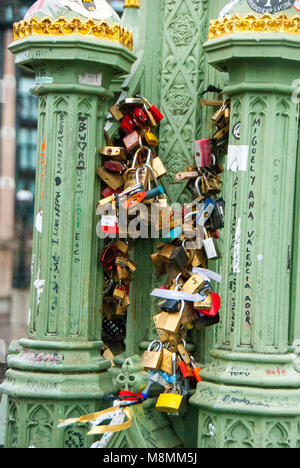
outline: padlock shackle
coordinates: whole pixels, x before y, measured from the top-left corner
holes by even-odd
[[[145,98],[137,94],[135,94],[135,97],[139,99],[141,99],[146,103],[148,107],[151,107],[151,103]]]
[[[197,192],[199,197],[201,197],[203,195],[200,189],[199,185],[201,181],[201,176],[200,176],[196,179],[195,184],[195,188]]]
[[[152,341],[149,345],[147,349],[147,351],[151,351],[154,344],[157,343],[158,343],[158,347],[155,348],[154,351],[158,351],[163,349],[163,345],[161,341],[159,340],[155,340],[153,341]]]
[[[176,278],[175,280],[175,284],[176,288],[178,286],[180,286],[180,285],[179,281],[182,275],[182,273],[179,273]],[[179,290],[178,288],[177,290]]]
[[[150,165],[148,162],[148,159],[145,165],[152,174],[154,182],[157,187],[159,186],[157,178],[154,170]]]

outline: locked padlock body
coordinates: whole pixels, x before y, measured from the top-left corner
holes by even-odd
[[[146,370],[159,370],[160,368],[161,363],[162,359],[162,352],[146,351],[145,351],[143,355],[142,361],[143,365]]]
[[[167,174],[167,170],[163,163],[161,159],[157,156],[158,157],[154,157],[152,161],[152,167],[155,172],[157,178],[159,178]]]
[[[115,190],[119,189],[124,184],[124,180],[123,176],[109,171],[103,166],[97,170],[98,177],[99,176],[111,189]]]
[[[173,314],[165,312],[161,312],[161,313],[155,316],[154,319],[155,324],[157,328],[173,333],[178,333],[179,330],[182,323],[182,313],[178,312]]]
[[[220,199],[215,202],[215,207],[211,215],[210,220],[211,229],[212,231],[216,231],[218,229],[223,229],[225,224],[224,225],[225,215],[225,201],[222,199]]]
[[[212,151],[210,139],[201,139],[203,140],[199,140],[195,141],[194,145],[195,159],[198,169],[211,166],[212,162]]]
[[[170,375],[172,375],[173,370],[172,369],[172,352],[168,349],[163,347],[162,358],[160,366],[161,371],[165,372]]]
[[[178,413],[180,409],[181,403],[182,405],[183,396],[178,394],[166,393],[162,393],[159,397],[156,404],[156,409],[161,412],[170,413]]]
[[[126,161],[128,156],[124,148],[118,147],[107,146],[99,149],[99,153],[112,159],[123,161]]]

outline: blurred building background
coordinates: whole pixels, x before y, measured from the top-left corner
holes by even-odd
[[[3,339],[7,344],[13,339],[17,339],[25,335],[28,316],[31,261],[33,214],[35,187],[36,146],[37,126],[37,98],[28,93],[34,82],[34,77],[24,70],[15,67],[13,57],[7,48],[13,39],[12,27],[14,22],[20,21],[33,3],[33,0],[0,0],[0,343]],[[108,0],[118,13],[122,13],[124,0]],[[3,353],[0,348],[0,363],[3,359]]]

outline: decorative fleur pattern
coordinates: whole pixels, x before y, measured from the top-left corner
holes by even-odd
[[[205,85],[201,77],[200,67],[203,62],[204,52],[202,47],[207,37],[208,20],[207,15],[207,0],[164,0],[163,4],[164,32],[164,43],[162,53],[161,93],[161,108],[166,118],[162,121],[160,131],[160,155],[166,163],[168,174],[165,185],[166,190],[172,202],[179,201],[186,186],[186,183],[176,183],[173,176],[193,162],[192,143],[197,136],[199,121],[199,99]]]
[[[193,37],[193,32],[196,26],[194,22],[189,15],[184,15],[178,17],[170,24],[171,36],[176,46],[187,45],[192,41]]]
[[[168,104],[171,111],[174,115],[183,115],[186,113],[187,109],[192,103],[192,99],[187,89],[184,85],[174,85],[167,96],[166,101]]]

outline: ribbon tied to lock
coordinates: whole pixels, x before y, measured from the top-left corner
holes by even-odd
[[[120,401],[115,401],[116,406],[102,411],[81,416],[78,418],[73,418],[59,421],[58,428],[66,427],[67,426],[78,423],[89,423],[92,425],[92,429],[88,433],[88,435],[93,435],[104,434],[103,438],[91,447],[93,448],[105,448],[107,445],[113,433],[125,430],[131,427],[133,419],[133,415],[131,410],[128,406],[120,407]],[[102,422],[111,420],[110,424],[100,425]]]

